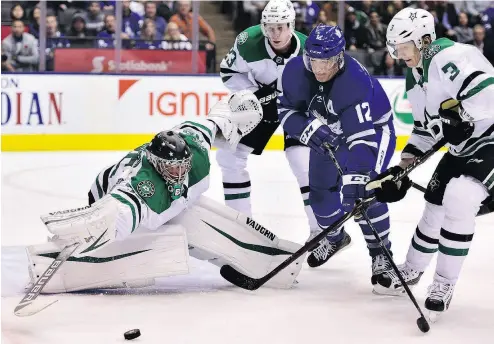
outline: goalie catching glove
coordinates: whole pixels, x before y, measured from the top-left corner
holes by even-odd
[[[253,93],[249,90],[245,90],[234,93],[227,99],[222,99],[212,107],[208,115],[208,120],[214,122],[220,131],[215,140],[214,145],[222,148],[226,146],[227,149],[235,150],[240,139],[252,131],[260,122],[263,116],[263,110],[259,101]]]

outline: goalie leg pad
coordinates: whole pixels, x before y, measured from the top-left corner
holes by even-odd
[[[231,265],[243,273],[256,278],[264,276],[301,247],[299,244],[285,240],[279,238],[266,228],[249,217],[203,196],[196,204],[178,218],[173,220],[178,222],[186,228],[187,236],[191,248],[189,252],[191,256],[200,259],[207,260],[218,266]],[[288,288],[292,286],[301,269],[305,254],[274,277],[267,285],[272,287],[283,288]]]
[[[61,267],[43,289],[43,293],[56,293],[94,289],[132,287],[133,288],[142,287],[154,284],[154,278],[185,274],[189,273],[188,260],[188,246],[184,228],[176,225],[164,225],[155,231],[137,232],[122,241],[114,241],[96,252],[82,257],[71,256]],[[49,242],[44,244],[27,247],[31,280],[33,283],[48,267],[61,250],[59,242]]]

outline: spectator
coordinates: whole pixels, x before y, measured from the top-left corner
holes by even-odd
[[[190,1],[178,1],[178,13],[172,16],[170,20],[171,22],[175,22],[179,27],[181,32],[190,40],[192,39],[192,13],[190,12],[191,6]],[[210,26],[202,17],[203,16],[198,15],[199,29],[200,33],[201,33],[207,37],[208,41],[215,43],[216,41],[215,34],[213,30]],[[206,50],[210,50],[214,49],[214,45],[207,42],[206,46]]]
[[[256,25],[260,23],[261,15],[262,12],[264,8],[267,3],[267,1],[242,1],[241,4],[243,7],[244,12],[250,16],[250,24],[252,25]]]
[[[164,18],[166,22],[169,22],[171,17],[173,14],[172,7],[173,9],[173,1],[160,1],[157,7],[157,16]]]
[[[162,35],[158,33],[155,23],[152,19],[145,19],[142,27],[141,32],[140,39],[136,41],[135,46],[136,49],[158,49],[161,43],[161,39]]]
[[[321,24],[325,25],[329,25],[334,26],[337,24],[329,20],[328,19],[326,13],[324,10],[319,11],[319,12],[317,21],[314,23],[313,28]]]
[[[181,33],[177,23],[173,22],[170,22],[167,26],[164,38],[164,40],[169,41],[188,41],[188,39],[185,35]]]
[[[25,25],[26,23],[26,21],[25,12],[23,8],[20,4],[16,4],[11,8],[10,15],[12,22],[15,20],[21,20]]]
[[[494,34],[493,30],[494,24],[494,1],[491,1],[491,6],[484,11],[482,15],[481,21],[485,28],[487,37],[491,37],[491,39],[494,39]]]
[[[472,28],[468,26],[468,17],[466,13],[461,11],[458,17],[459,19],[459,26],[454,27],[454,30],[456,34],[456,40],[460,43],[465,43],[473,40],[473,30]]]
[[[471,21],[475,24],[481,23],[480,22],[482,13],[490,6],[490,1],[480,0],[467,0],[469,1],[464,1],[464,4],[466,12],[470,14],[472,16]]]
[[[364,13],[369,17],[370,17],[371,12],[377,11],[377,9],[374,5],[372,0],[363,0],[365,1],[361,1],[361,3],[360,10]]]
[[[24,32],[24,23],[20,20],[16,19],[12,21],[11,33],[2,42],[2,70],[13,71],[36,71],[39,60],[38,41],[32,34]]]
[[[391,2],[388,2],[388,3],[381,16],[382,17],[381,21],[386,24],[388,24],[393,17],[397,13],[404,8],[403,1],[395,1]]]
[[[135,1],[131,1],[130,4],[130,10],[135,13],[139,15],[141,18],[144,17],[145,13],[145,7],[144,3],[148,1],[142,0],[137,0]]]
[[[38,39],[39,37],[39,31],[40,13],[40,9],[37,5],[32,11],[30,15],[29,16],[29,20],[30,24],[28,26],[29,31],[34,37]]]
[[[396,60],[392,58],[390,54],[387,51],[383,56],[380,67],[375,69],[375,74],[390,77],[399,76],[403,76],[404,74],[404,69],[402,65],[400,64],[400,60]]]
[[[131,38],[137,37],[139,33],[140,29],[142,25],[142,18],[138,14],[131,11],[130,6],[130,0],[122,0],[122,9],[123,13],[122,22],[122,31],[124,32]]]
[[[489,61],[490,63],[494,65],[494,42],[490,39],[486,39],[485,29],[482,25],[478,24],[473,28],[473,40],[466,44],[471,44],[478,48]]]
[[[105,16],[104,22],[105,24],[105,29],[98,33],[97,37],[101,38],[97,42],[97,46],[100,48],[114,48],[114,42],[116,26],[116,20],[114,14],[109,14]],[[122,31],[121,36],[122,39],[129,39],[129,35],[123,32]],[[121,44],[124,45],[124,43]]]
[[[54,53],[56,48],[66,48],[70,47],[70,43],[60,31],[59,32],[57,18],[54,13],[49,13],[46,18],[46,34],[47,38],[46,43],[46,71],[54,71]]]
[[[455,5],[446,1],[436,1],[436,8],[435,8],[437,15],[439,21],[443,24],[446,29],[446,36],[451,36],[451,37],[455,36],[453,29],[454,27],[459,25],[457,12]]]
[[[105,26],[104,20],[105,16],[101,10],[100,2],[96,1],[91,1],[88,6],[88,10],[85,15],[85,19],[86,27],[88,34],[92,36],[96,36]]]
[[[355,11],[353,7],[349,7],[347,11],[345,24],[345,28],[344,33],[347,46],[347,49],[352,50],[363,49],[367,47],[367,38],[365,29],[357,19]]]
[[[300,20],[302,21],[302,25],[304,28],[304,32],[310,33],[313,25],[317,20],[320,9],[318,5],[314,1],[306,0],[302,0],[300,1],[293,1],[293,5],[297,16],[300,16]]]
[[[104,15],[110,14],[114,14],[115,10],[115,1],[100,1],[100,6]]]
[[[157,16],[157,7],[155,2],[151,1],[146,1],[144,7],[145,14],[145,18],[153,20],[157,31],[161,38],[164,34],[166,29],[167,22],[161,17]]]
[[[435,26],[435,30],[437,38],[440,38],[448,36],[446,34],[447,30],[442,23],[438,20],[436,11],[435,10],[431,10],[430,13],[434,18]],[[454,35],[454,30],[453,33]]]
[[[93,44],[93,40],[86,38],[94,36],[89,34],[86,28],[85,15],[81,13],[76,13],[73,17],[71,23],[70,30],[69,28],[68,34],[70,42],[72,48],[90,48]]]
[[[387,25],[381,23],[379,15],[375,10],[370,13],[370,21],[366,27],[367,41],[370,49],[369,50],[371,53],[376,50],[383,50],[386,46],[386,35]]]

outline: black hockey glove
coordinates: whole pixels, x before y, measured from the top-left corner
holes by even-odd
[[[442,104],[439,113],[442,123],[443,134],[446,141],[453,145],[458,145],[470,138],[473,133],[475,126],[473,122],[468,122],[464,121],[460,115],[461,113],[465,113],[459,102],[457,105],[446,110]]]
[[[277,122],[279,121],[276,102],[277,96],[277,90],[269,86],[264,86],[253,93],[257,97],[261,104],[263,109],[263,120],[270,122]]]
[[[373,190],[377,201],[384,203],[391,203],[396,202],[402,200],[405,196],[408,190],[412,185],[412,181],[406,176],[397,183],[391,180],[382,181],[380,187],[379,186],[368,188],[366,188],[368,191]],[[404,170],[399,166],[393,166],[377,176],[374,180],[369,183],[368,186],[372,185],[377,181],[383,180],[390,176],[394,177]]]

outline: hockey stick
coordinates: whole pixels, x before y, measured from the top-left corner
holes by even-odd
[[[316,247],[323,238],[329,233],[340,227],[351,218],[375,200],[374,195],[372,197],[362,200],[351,212],[347,213],[332,225],[322,231],[316,236],[309,241],[297,251],[266,275],[260,278],[254,278],[245,275],[229,265],[225,265],[221,267],[220,272],[221,276],[231,283],[241,288],[249,290],[255,290],[263,285],[281,271],[304,254],[311,249]],[[421,157],[417,158],[393,179],[395,181],[399,181],[428,159],[442,147],[446,142],[442,139],[433,146],[432,149],[427,152]]]
[[[382,251],[390,263],[395,273],[398,277],[408,296],[421,316],[417,319],[416,323],[419,329],[424,333],[430,331],[430,326],[427,321],[422,311],[409,287],[404,280],[400,272],[386,246],[382,240],[370,219],[367,213],[367,206],[364,206],[359,214],[363,217],[370,228]],[[340,174],[340,176],[343,176],[343,171],[331,148],[327,147],[328,153],[336,168]]]
[[[14,313],[16,316],[23,317],[30,316],[35,314],[48,307],[59,300],[43,301],[39,301],[35,302],[40,293],[44,287],[58,270],[61,266],[81,244],[79,243],[75,243],[65,247],[35,283],[15,308]]]

